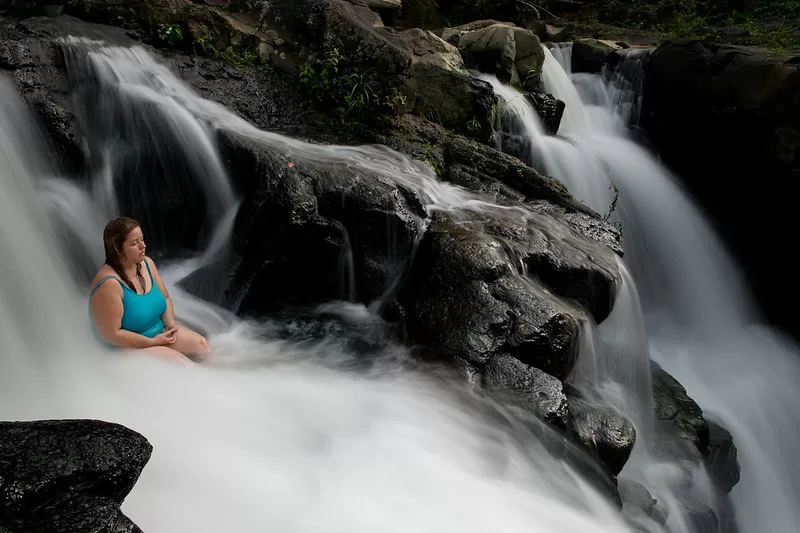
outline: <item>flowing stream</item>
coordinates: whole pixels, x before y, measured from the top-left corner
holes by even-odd
[[[703,470],[690,471],[691,461],[660,463],[649,457],[659,438],[647,432],[646,378],[641,378],[649,356],[679,380],[704,411],[706,417],[719,422],[732,433],[739,452],[741,480],[731,493],[738,530],[749,533],[765,531],[787,533],[800,529],[800,463],[795,455],[800,443],[800,388],[800,349],[785,336],[764,324],[752,301],[744,281],[716,233],[676,179],[637,141],[631,125],[636,123],[641,105],[641,61],[646,51],[628,50],[618,67],[598,75],[571,74],[571,45],[558,45],[551,51],[545,47],[544,89],[568,104],[557,136],[546,135],[532,106],[522,94],[491,76],[485,76],[508,107],[513,118],[512,133],[525,140],[528,148],[520,154],[529,164],[561,180],[576,197],[622,226],[626,263],[631,270],[611,318],[588,336],[581,371],[589,376],[605,400],[621,406],[634,418],[640,435],[634,455],[621,475],[637,480],[668,501],[679,491],[692,490],[692,500],[713,504]],[[669,531],[698,530],[698,525],[671,519],[667,524]],[[647,346],[643,360],[640,344]]]
[[[330,362],[356,358],[336,337],[301,343],[269,335],[269,325],[244,321],[179,289],[177,283],[202,267],[224,263],[238,201],[214,146],[214,132],[221,127],[291,155],[294,162],[344,165],[356,174],[367,170],[411,186],[430,208],[481,211],[519,218],[524,212],[492,205],[478,195],[437,181],[431,168],[385,148],[316,146],[257,129],[217,104],[200,98],[142,48],[124,49],[76,38],[65,41],[69,74],[79,82],[74,96],[77,119],[85,135],[92,172],[85,183],[59,177],[36,126],[10,81],[0,78],[0,355],[0,419],[96,418],[123,424],[147,436],[155,452],[122,509],[147,532],[289,531],[294,532],[487,532],[628,532],[625,519],[570,466],[549,453],[547,433],[505,416],[502,408],[473,395],[444,376],[421,374],[395,362],[407,357],[405,348],[390,345],[369,371],[354,371]],[[175,301],[179,320],[207,331],[215,351],[213,365],[188,368],[125,353],[109,354],[92,338],[88,320],[87,281],[102,261],[101,225],[127,202],[149,202],[158,186],[150,172],[130,173],[140,165],[149,170],[178,169],[191,188],[190,206],[205,213],[208,225],[190,257],[160,264]],[[351,321],[372,319],[365,306],[341,303],[336,308]],[[168,243],[173,226],[153,224],[145,233]],[[169,219],[173,205],[147,204],[154,218]]]

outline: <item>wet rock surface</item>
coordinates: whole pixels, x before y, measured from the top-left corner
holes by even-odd
[[[738,460],[738,453],[731,434],[723,427],[709,419],[709,450],[707,455],[706,462],[709,474],[716,485],[725,493],[729,493],[740,480],[740,466]]]
[[[529,90],[534,90],[538,85],[544,58],[539,37],[531,31],[508,24],[494,21],[481,21],[464,26],[446,29],[441,32],[443,38],[458,47],[467,66],[485,73],[493,74],[505,83],[516,83]]]
[[[608,56],[620,47],[614,43],[593,39],[583,38],[585,39],[577,39],[573,42],[572,53],[572,72],[598,73],[600,72]]]
[[[536,368],[525,364],[510,355],[501,354],[492,358],[486,365],[483,378],[485,387],[495,398],[503,398],[509,401],[522,406],[538,416],[543,420],[559,427],[566,427],[568,423],[568,403],[560,381]]]
[[[49,36],[32,34],[28,29],[28,23],[23,21],[18,23],[8,23],[0,25],[0,74],[9,77],[20,89],[21,95],[40,120],[42,126],[45,130],[55,158],[54,165],[68,172],[76,172],[83,164],[83,156],[74,127],[69,98],[69,85],[62,72],[63,58],[58,47]]]
[[[658,523],[664,525],[667,518],[667,512],[666,507],[660,504],[643,485],[628,479],[622,478],[618,480],[618,485],[621,499],[623,503],[623,511],[629,516],[636,520],[637,515],[641,515]]]
[[[602,407],[591,401],[574,395],[569,395],[569,408],[571,416],[571,428],[575,433],[579,442],[613,475],[619,474],[630,456],[636,441],[636,432],[631,422],[621,413],[609,408]]]
[[[552,95],[541,93],[526,93],[526,98],[530,101],[541,120],[546,132],[550,135],[555,135],[558,131],[566,105],[563,101],[557,99]]]
[[[144,437],[120,425],[90,420],[49,420],[29,422],[0,422],[0,515],[11,529],[25,531],[48,531],[139,532],[138,528],[118,509],[134,485],[151,455],[152,447]]]
[[[431,357],[449,359],[460,358],[482,366],[495,355],[505,353],[561,379],[567,376],[575,362],[577,334],[585,315],[580,306],[573,306],[555,296],[562,275],[574,280],[573,276],[580,276],[579,255],[573,255],[571,260],[537,252],[537,238],[548,220],[546,216],[531,219],[529,223],[520,225],[499,219],[487,221],[485,213],[478,219],[459,219],[443,213],[435,213],[412,262],[408,281],[399,300],[406,308],[410,342],[431,346]],[[599,254],[614,255],[587,239],[572,235],[581,246],[595,247]],[[551,273],[543,264],[556,261],[563,269]],[[530,276],[521,275],[520,267],[531,261]],[[537,216],[523,210],[520,215]]]
[[[494,100],[494,94],[486,83],[473,78],[467,71],[458,49],[432,33],[416,29],[412,29],[398,34],[396,38],[412,55],[412,63],[411,67],[413,90],[409,92],[407,103],[419,116],[426,117],[452,130],[466,130],[469,123],[474,130],[488,132],[491,126],[489,119]]]
[[[324,159],[314,162],[300,157],[291,159],[266,140],[260,141],[222,132],[220,140],[223,158],[231,168],[247,198],[239,212],[235,228],[234,252],[243,258],[234,275],[228,303],[243,313],[262,313],[290,306],[340,299],[369,303],[389,289],[398,271],[409,257],[415,238],[421,229],[424,213],[415,194],[392,183],[388,176],[346,163],[322,149],[318,155]],[[237,294],[242,297],[234,304]]]
[[[653,392],[653,412],[661,437],[658,443],[658,453],[686,458],[704,464],[712,481],[723,494],[730,492],[740,479],[740,467],[735,446],[731,434],[723,427],[717,423],[706,419],[702,410],[677,380],[655,363],[651,361],[651,372]],[[706,520],[707,511],[694,509],[698,520]],[[728,520],[724,515],[720,517],[710,510],[715,520],[722,519]]]
[[[651,370],[653,393],[653,412],[656,420],[666,424],[672,429],[679,438],[690,441],[700,453],[707,453],[709,438],[709,427],[703,415],[702,409],[688,395],[685,389],[678,381],[656,364],[652,362]]]

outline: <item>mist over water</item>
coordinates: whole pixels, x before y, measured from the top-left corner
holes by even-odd
[[[493,205],[474,193],[438,182],[429,167],[381,147],[319,147],[258,130],[216,104],[201,99],[141,49],[121,49],[77,39],[67,41],[69,72],[97,85],[89,92],[75,94],[78,118],[86,128],[93,171],[86,183],[59,177],[38,139],[38,130],[10,82],[0,78],[0,247],[0,419],[97,418],[122,424],[144,434],[154,446],[153,456],[122,509],[146,532],[250,531],[341,532],[409,531],[602,532],[628,531],[620,514],[548,446],[556,437],[534,420],[525,420],[464,390],[444,373],[415,372],[404,347],[389,345],[366,367],[354,371],[345,364],[360,357],[335,337],[302,342],[271,335],[275,325],[242,320],[181,290],[176,284],[203,266],[224,264],[237,204],[211,140],[215,128],[225,128],[289,153],[298,162],[368,168],[414,188],[432,209],[479,210],[518,217],[520,213]],[[158,153],[158,143],[168,139],[214,224],[190,257],[160,264],[175,302],[178,320],[208,332],[215,354],[211,365],[186,368],[124,351],[108,353],[90,335],[87,279],[100,264],[102,224],[126,202],[148,200],[149,174],[136,175],[136,187],[118,187],[122,180],[131,180],[130,163]],[[332,302],[329,307],[351,322],[376,320],[362,305]],[[90,121],[87,93],[105,111]]]
[[[513,132],[529,141],[529,153],[520,154],[533,166],[563,181],[576,197],[621,225],[631,280],[624,283],[621,291],[637,291],[641,299],[641,310],[635,305],[622,306],[627,299],[618,298],[614,313],[585,344],[578,376],[583,372],[597,378],[599,369],[606,368],[608,382],[599,381],[597,394],[633,417],[639,431],[647,422],[639,416],[645,412],[639,378],[643,363],[650,357],[678,379],[703,409],[707,418],[718,422],[733,434],[742,468],[741,480],[731,493],[740,532],[794,532],[800,527],[800,462],[796,457],[800,436],[797,429],[800,417],[800,349],[786,337],[764,325],[740,273],[714,230],[680,185],[653,155],[636,143],[628,124],[636,121],[641,104],[641,61],[646,51],[630,50],[616,69],[598,75],[570,74],[571,51],[568,44],[545,50],[544,89],[568,104],[558,136],[546,136],[532,107],[521,94],[486,75],[514,116]],[[668,501],[693,486],[693,500],[703,502],[704,471],[686,472],[687,463],[670,465],[653,460],[646,430],[621,476],[638,480]],[[667,522],[669,531],[693,530],[692,523]],[[627,348],[621,352],[602,347],[610,339]],[[636,324],[641,323],[647,335],[647,353],[640,350],[642,331]],[[713,491],[708,491],[705,504],[713,507]],[[619,364],[619,353],[628,358],[627,367]],[[612,211],[614,188],[620,193]]]

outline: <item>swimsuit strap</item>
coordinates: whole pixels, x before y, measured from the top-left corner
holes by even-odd
[[[116,279],[124,288],[124,284],[121,279],[116,276],[110,275],[101,279],[95,286],[91,292],[89,296],[90,299],[97,290],[106,280],[111,279]]]

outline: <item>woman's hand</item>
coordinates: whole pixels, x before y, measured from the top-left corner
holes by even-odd
[[[175,343],[177,339],[177,334],[178,328],[174,326],[167,329],[166,327],[164,331],[153,338],[154,346],[167,346],[171,345]]]

